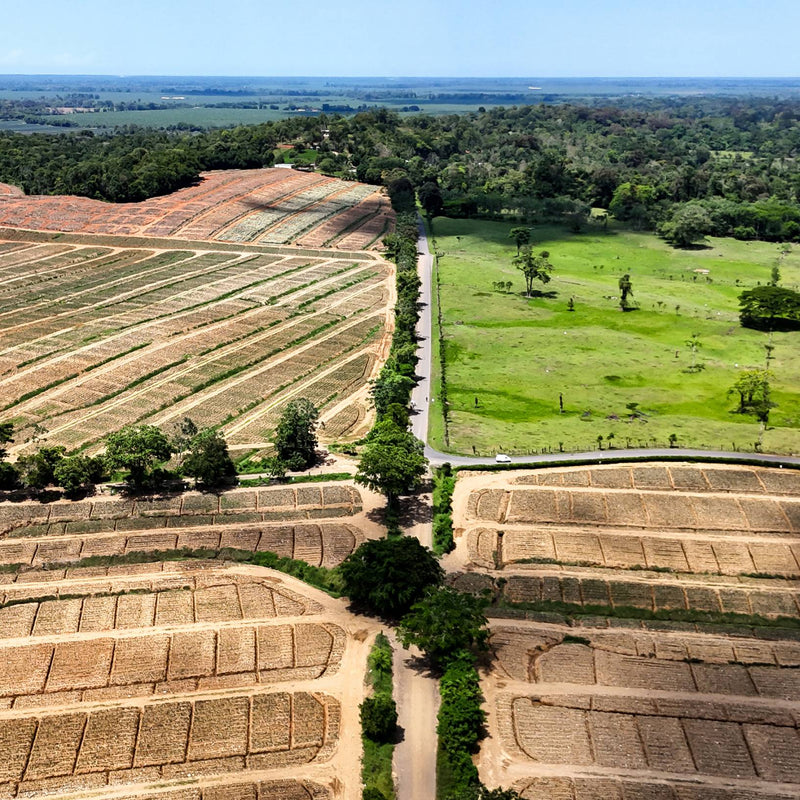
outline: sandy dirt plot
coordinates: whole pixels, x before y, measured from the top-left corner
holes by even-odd
[[[63,796],[75,792],[88,797],[241,798],[287,800],[360,796],[358,704],[364,696],[364,664],[376,626],[345,611],[346,605],[279,573],[254,567],[178,562],[172,563],[56,571],[56,580],[47,580],[44,572],[31,571],[26,579],[7,582],[0,612],[0,744],[4,757],[0,770],[0,796]]]
[[[478,760],[482,778],[491,785],[512,785],[529,799],[654,798],[668,800],[793,797],[800,794],[800,652],[796,627],[800,597],[800,472],[727,465],[623,465],[468,475],[458,481],[454,502],[458,549],[447,558],[456,584],[472,590],[489,589],[500,604],[492,623],[492,655],[483,676],[490,730]]]
[[[378,188],[291,170],[267,169],[212,171],[204,174],[198,184],[171,194],[137,203],[112,204],[80,197],[54,196],[27,197],[15,187],[0,184],[0,225],[35,230],[92,233],[237,241],[265,240],[286,243],[299,239],[303,246],[322,247],[346,235],[348,248],[355,250],[373,246],[378,234],[358,233],[374,217],[380,217],[386,228],[393,222],[393,215]]]

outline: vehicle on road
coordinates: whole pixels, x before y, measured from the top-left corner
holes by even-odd
[[[510,456],[505,454],[499,453],[495,457],[496,463],[511,463],[512,460]]]

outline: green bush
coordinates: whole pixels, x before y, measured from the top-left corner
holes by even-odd
[[[390,742],[396,734],[397,722],[397,711],[395,702],[391,697],[384,694],[378,694],[372,697],[366,698],[360,706],[360,717],[363,734],[375,742],[380,743]]]

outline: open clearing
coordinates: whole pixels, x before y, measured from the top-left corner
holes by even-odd
[[[16,425],[12,454],[23,452],[37,425],[48,430],[48,443],[80,448],[98,444],[102,436],[127,424],[167,425],[189,415],[200,427],[221,426],[230,445],[264,446],[285,403],[295,396],[309,397],[322,410],[323,434],[330,440],[357,437],[369,426],[366,381],[376,373],[388,347],[394,290],[390,266],[376,254],[285,249],[160,240],[152,248],[145,239],[50,235],[0,231],[0,413]]]
[[[796,797],[800,791],[800,491],[800,472],[742,466],[645,463],[490,474],[462,473],[454,498],[454,520],[459,539],[449,565],[464,570],[455,582],[465,588],[489,588],[495,596],[491,641],[494,658],[482,681],[489,714],[489,733],[479,756],[481,778],[491,785],[513,785],[528,800],[630,800],[716,800]]]
[[[679,446],[752,449],[760,428],[754,416],[733,413],[737,403],[727,392],[742,369],[764,368],[767,334],[739,327],[737,299],[742,290],[769,282],[772,266],[779,266],[783,287],[800,287],[800,250],[795,246],[712,238],[704,249],[676,250],[653,235],[591,226],[579,235],[558,227],[536,226],[533,230],[533,251],[548,250],[554,267],[550,284],[533,286],[546,294],[526,300],[523,274],[511,264],[517,248],[508,236],[512,223],[436,218],[434,225],[439,262],[450,418],[448,447],[439,414],[431,414],[431,444],[441,450],[462,454],[524,453],[590,450],[602,435],[604,447],[664,446],[674,432]],[[775,403],[763,440],[765,452],[800,453],[800,352],[792,332],[774,334],[772,399]],[[618,279],[629,272],[638,311],[620,312]],[[696,360],[704,369],[688,373],[693,361],[687,342],[696,333],[701,341]],[[492,288],[498,280],[513,283],[509,293]],[[631,419],[628,403],[636,403],[643,414]],[[563,395],[564,413],[559,412],[559,395]],[[575,311],[568,311],[568,299],[574,299]]]

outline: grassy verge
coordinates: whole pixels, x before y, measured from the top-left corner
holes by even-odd
[[[728,456],[698,455],[677,454],[673,455],[639,455],[602,458],[575,458],[560,460],[556,464],[552,461],[538,461],[534,459],[524,462],[517,462],[510,464],[503,464],[491,463],[478,466],[472,465],[456,466],[452,468],[455,472],[477,470],[484,472],[495,472],[558,467],[603,465],[620,463],[661,461],[666,462],[681,462],[716,463],[729,464],[733,463],[751,466],[768,466],[789,469],[800,469],[800,465],[789,461],[769,461],[759,460],[757,456],[738,458],[733,462]]]
[[[393,754],[395,746],[394,742],[376,742],[362,732],[363,753],[362,764],[362,783],[365,794],[370,790],[378,790],[386,800],[394,800],[395,794],[392,773]],[[371,686],[375,697],[384,696],[391,699],[393,692],[392,669],[392,649],[386,635],[379,633],[368,658],[368,669],[367,679]]]
[[[335,473],[327,473],[304,476],[303,475],[291,476],[278,480],[267,478],[244,478],[239,480],[238,485],[242,487],[263,486],[276,485],[312,483],[321,483],[337,481],[345,481],[353,479],[353,473],[345,472],[339,472]],[[260,471],[254,469],[253,472]]]
[[[581,605],[555,601],[511,602],[501,597],[494,607],[501,609],[514,609],[538,613],[557,614],[569,620],[578,620],[589,617],[603,617],[655,621],[744,626],[756,628],[774,628],[800,630],[800,619],[786,616],[770,617],[732,612],[718,612],[695,609],[664,609],[654,610],[629,606]]]

